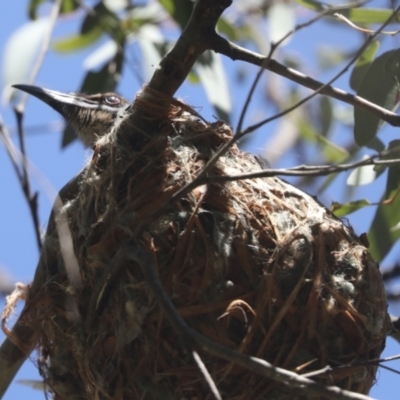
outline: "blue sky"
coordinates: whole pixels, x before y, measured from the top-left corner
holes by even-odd
[[[77,141],[62,151],[60,145],[61,137],[59,131],[50,132],[46,129],[32,129],[32,127],[45,127],[51,122],[60,121],[58,114],[36,99],[30,97],[27,104],[24,124],[27,128],[26,135],[28,155],[35,168],[32,178],[34,183],[34,189],[40,190],[39,205],[39,213],[42,224],[46,224],[54,196],[52,192],[57,191],[72,177],[81,170],[88,154]],[[10,272],[15,280],[27,283],[32,280],[38,257],[38,252],[28,209],[19,184],[4,149],[0,146],[0,171],[3,189],[0,198],[0,267]],[[58,54],[50,50],[36,81],[37,85],[65,92],[78,90],[84,76],[82,65],[84,59],[93,49],[81,51],[74,56]],[[315,57],[312,46],[325,43],[341,43],[353,40],[353,35],[346,36],[346,30],[340,35],[326,24],[321,24],[318,38],[310,36],[312,30],[302,30],[289,45],[293,52],[305,59]],[[0,55],[3,54],[5,44],[10,35],[19,27],[27,22],[27,1],[14,1],[3,5],[0,17]],[[33,362],[27,361],[21,369],[6,395],[5,400],[28,398],[32,400],[44,399],[44,394],[16,382],[21,379],[28,380],[40,379]],[[397,399],[398,395],[395,391],[397,375],[381,369],[377,376],[378,383],[371,392],[371,396],[386,400]],[[177,94],[191,105],[202,107],[201,113],[207,118],[212,120],[213,111],[207,104],[207,99],[201,87],[184,84]],[[119,87],[121,94],[130,99],[140,87],[136,78],[127,70]],[[371,219],[372,210],[368,209],[349,218],[356,231],[360,233],[367,230]],[[246,80],[241,87],[230,87],[232,97],[237,100],[233,114],[236,121],[250,81]],[[68,32],[76,32],[80,20],[67,18],[56,25],[55,36],[59,37]],[[249,146],[249,150],[260,153],[264,147],[269,133],[262,130],[254,136]],[[16,122],[11,108],[2,104],[0,110],[7,126],[15,133]],[[400,353],[398,344],[389,339],[383,357]],[[336,188],[324,195],[323,200],[328,204],[340,190]],[[228,76],[233,76],[232,61],[224,60]],[[377,194],[369,189],[361,189],[359,193],[376,198]],[[346,89],[348,76],[339,81],[336,85]],[[285,165],[294,165],[297,160],[293,157],[284,161]],[[389,366],[400,370],[400,362],[391,362]],[[397,260],[397,250],[389,258],[387,262]],[[390,41],[389,46],[399,46],[396,38]],[[400,307],[393,307],[392,312],[400,315]],[[256,115],[256,108],[251,108],[250,115]],[[374,4],[386,5],[387,2],[379,1]],[[335,131],[336,137],[344,133]],[[255,72],[256,68],[244,67]],[[44,188],[50,185],[53,191]],[[0,341],[4,338],[1,332]],[[4,306],[1,299],[0,307]],[[135,68],[141,69],[139,64]]]

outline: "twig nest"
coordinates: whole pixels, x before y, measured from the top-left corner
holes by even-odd
[[[57,272],[45,285],[46,301],[37,305],[37,325],[41,330],[41,370],[55,399],[210,399],[210,394],[200,374],[150,290],[138,265],[126,261],[121,246],[133,237],[151,255],[163,285],[180,314],[191,327],[216,342],[247,355],[262,358],[278,366],[303,374],[331,366],[313,377],[318,381],[367,394],[374,381],[376,366],[365,362],[379,356],[384,346],[387,326],[385,293],[378,267],[356,234],[310,196],[276,177],[206,183],[174,202],[168,201],[173,194],[193,181],[215,151],[232,137],[232,130],[224,122],[206,123],[196,117],[188,107],[176,101],[168,101],[146,90],[136,99],[133,115],[121,124],[120,128],[99,140],[84,173],[79,195],[63,209],[67,214],[82,284],[70,284],[71,267],[65,266],[65,255],[59,258]],[[199,353],[224,398],[245,399],[292,399],[294,395],[290,388],[205,353]],[[232,146],[210,171],[209,176],[223,176],[258,171],[261,167],[256,158]]]

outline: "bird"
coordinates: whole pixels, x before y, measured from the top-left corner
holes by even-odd
[[[15,84],[13,87],[30,94],[43,101],[59,113],[72,127],[85,146],[90,148],[93,147],[99,138],[109,133],[121,123],[130,113],[131,107],[131,103],[120,95],[111,92],[88,95],[80,93],[64,93],[36,86],[21,84]]]

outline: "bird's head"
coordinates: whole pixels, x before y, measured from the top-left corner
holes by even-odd
[[[105,93],[90,95],[86,95],[78,93],[71,93],[67,94],[47,89],[29,85],[21,84],[17,84],[12,86],[30,94],[38,98],[46,103],[62,115],[67,122],[73,127],[77,135],[87,147],[92,147],[98,138],[110,132],[117,122],[118,118],[123,118],[124,113],[130,109],[131,104],[124,98],[114,93]]]

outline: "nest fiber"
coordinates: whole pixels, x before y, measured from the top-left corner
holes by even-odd
[[[164,288],[179,313],[190,327],[219,344],[301,374],[321,369],[329,365],[331,370],[313,377],[320,382],[367,394],[374,381],[376,366],[364,362],[378,357],[383,349],[387,327],[385,294],[378,267],[357,235],[310,196],[276,177],[226,181],[210,180],[171,202],[172,196],[192,182],[217,150],[233,137],[231,128],[223,122],[205,123],[187,106],[175,100],[165,99],[146,89],[136,99],[131,116],[114,131],[99,139],[82,175],[78,195],[63,207],[62,212],[67,218],[74,251],[67,252],[62,245],[65,236],[47,237],[46,242],[58,255],[56,264],[48,267],[53,272],[43,288],[32,324],[41,334],[39,367],[51,394],[58,399],[210,399],[211,395],[197,367],[145,281],[141,267],[124,255],[126,244],[133,240],[137,245],[126,251],[149,254]],[[223,397],[238,400],[303,398],[298,391],[204,352],[200,356]],[[208,172],[209,177],[230,176],[262,170],[258,160],[233,145]]]

